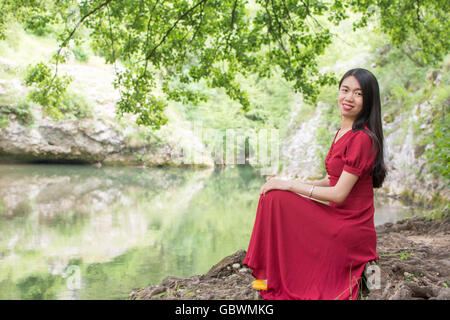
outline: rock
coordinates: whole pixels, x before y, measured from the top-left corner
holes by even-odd
[[[28,128],[15,121],[10,122],[4,130],[0,130],[0,152],[2,159],[13,160],[36,161],[75,161],[91,163],[99,162],[105,160],[109,154],[122,152],[126,145],[123,137],[114,129],[108,126],[101,121],[86,119],[81,121],[63,120],[56,122],[46,119],[41,119],[35,127]]]
[[[389,300],[406,300],[412,296],[412,292],[408,286],[403,282],[401,282],[399,287],[394,294],[394,295],[389,298]]]
[[[166,288],[165,287],[161,287],[157,286],[159,287],[154,288],[149,295],[149,297],[153,297],[153,296],[157,295],[166,291]]]
[[[379,272],[380,276],[380,288],[374,287],[370,290],[363,286],[359,298],[366,300],[450,300],[449,282],[450,272],[446,263],[450,258],[448,248],[450,244],[450,236],[447,230],[449,219],[444,217],[441,221],[431,221],[424,226],[423,220],[414,218],[400,223],[393,224],[388,230],[377,237],[377,251],[379,255],[379,260],[369,262],[366,266],[365,273],[367,278]],[[131,299],[151,299],[151,295],[157,299],[227,299],[256,300],[262,299],[260,293],[251,287],[251,283],[254,279],[249,268],[242,266],[246,254],[245,250],[240,250],[224,258],[210,269],[206,275],[197,275],[182,279],[170,276],[164,279],[159,286],[154,286],[134,291],[130,294]],[[433,230],[442,230],[430,237],[429,230]],[[163,292],[162,287],[166,288],[166,294],[157,295]],[[179,287],[183,287],[183,291],[175,289]],[[407,228],[397,228],[399,226]]]
[[[242,264],[246,254],[246,251],[241,249],[235,253],[222,259],[222,260],[211,268],[205,276],[208,277],[220,277],[231,274],[232,273],[231,268],[227,270],[227,266],[228,268],[234,264]]]
[[[430,300],[450,300],[450,288],[446,288],[442,287],[443,288],[439,288],[438,295],[437,293],[436,297],[430,298]]]
[[[239,272],[242,273],[250,273],[251,271],[251,269],[243,267],[244,268],[239,269]]]
[[[68,120],[53,121],[46,118],[38,119],[33,127],[22,126],[18,121],[10,121],[5,129],[0,130],[0,161],[27,162],[38,161],[92,163],[99,167],[103,165],[129,165],[150,166],[167,165],[176,166],[185,165],[185,160],[180,146],[167,143],[162,145],[147,141],[138,146],[131,145],[125,131],[121,129],[115,124],[98,119]],[[205,156],[192,165],[210,167],[214,165],[210,157]],[[196,146],[194,151],[202,147]]]
[[[183,279],[178,277],[173,276],[169,276],[164,279],[163,280],[160,285],[166,287],[173,287],[173,284]]]
[[[412,297],[428,299],[437,295],[438,290],[436,290],[437,288],[433,286],[420,286],[415,283],[411,282],[405,282],[406,286],[411,290],[411,293]]]

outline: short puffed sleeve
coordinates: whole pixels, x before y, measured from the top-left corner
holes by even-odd
[[[376,156],[376,152],[373,151],[372,146],[373,143],[371,137],[366,132],[362,131],[358,131],[351,136],[347,143],[346,149],[343,157],[344,163],[343,170],[356,175],[361,176],[365,172],[372,169]]]

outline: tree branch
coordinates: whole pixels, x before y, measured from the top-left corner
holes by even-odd
[[[401,51],[415,64],[419,67],[423,68],[424,66],[424,64],[423,64],[417,60],[408,52],[402,47],[400,47]]]
[[[197,34],[202,24],[204,15],[204,8],[206,1],[202,6],[200,14],[200,19],[198,24],[194,32],[192,37],[189,42],[192,43],[192,42]]]
[[[270,0],[266,0],[266,4],[265,8],[269,18],[269,33],[273,36],[275,41],[277,41],[281,49],[282,49],[286,56],[289,66],[292,67],[290,57],[282,41],[280,30],[280,25],[278,29],[278,33],[277,35],[275,30],[273,30],[272,21],[271,15],[268,8],[268,1]],[[273,7],[273,1],[272,3],[272,9]]]
[[[237,5],[238,0],[235,0],[232,12],[232,17],[230,26],[230,30],[232,30],[234,26],[235,17],[235,13]]]
[[[117,69],[115,59],[114,40],[112,32],[111,19],[109,7],[107,7],[108,11],[108,16],[109,26],[110,36],[111,42],[112,56],[114,63],[114,67],[116,75],[117,77]],[[121,99],[122,101],[123,99],[122,93],[119,86],[119,92]],[[120,80],[118,80],[118,83],[120,87]]]
[[[147,27],[146,40],[144,52],[146,53],[149,42],[150,28],[150,24],[152,20],[153,16],[152,14],[153,10],[155,10],[156,7],[159,2],[159,0],[157,0],[154,5],[151,11],[149,19],[147,23]],[[148,64],[148,59],[145,59],[145,62],[144,73],[146,72]]]
[[[149,60],[156,50],[164,43],[166,39],[169,35],[175,28],[179,22],[200,5],[207,2],[209,0],[202,0],[199,2],[184,13],[177,19],[170,29],[169,29],[161,40],[152,50],[146,57],[146,60]]]
[[[109,4],[112,0],[108,0],[106,1],[95,8],[80,19],[72,31],[69,35],[62,43],[56,54],[55,74],[53,79],[56,77],[58,68],[60,54],[62,49],[64,48],[67,43],[71,39],[78,28],[88,17],[96,12],[105,6]]]
[[[420,4],[419,0],[417,0],[415,1],[417,5],[416,8],[416,17],[418,22],[421,23],[422,23],[420,16]]]
[[[235,19],[235,14],[238,0],[235,0],[234,3],[232,11],[232,15],[231,19],[230,28],[228,35],[228,36],[225,42],[226,42],[225,54],[228,54],[230,46],[229,47],[229,42],[233,31]]]
[[[280,35],[281,35],[281,30],[286,34],[289,36],[289,31],[285,29],[284,25],[282,24],[278,18],[278,16],[276,12],[273,0],[271,0],[271,3],[275,19],[278,25],[278,27]]]
[[[78,28],[84,21],[86,19],[91,15],[98,11],[99,10],[103,7],[109,4],[112,0],[108,0],[106,1],[95,8],[80,19],[80,20],[70,34],[68,38],[67,38],[63,41],[62,46],[64,46],[72,37]]]
[[[135,26],[139,16],[141,15],[142,8],[143,4],[143,0],[140,0],[139,9],[136,15],[133,23],[132,26],[133,27]],[[127,47],[129,47],[131,42],[132,33],[130,32],[128,35]],[[128,59],[131,60],[130,58],[130,54],[128,52]]]
[[[289,10],[286,4],[285,0],[282,0],[283,2],[284,7],[286,16],[287,16],[289,21],[290,21],[292,27],[295,27],[295,23],[294,22],[291,18]]]

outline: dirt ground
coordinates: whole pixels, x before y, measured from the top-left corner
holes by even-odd
[[[403,300],[426,299],[450,300],[450,215],[438,220],[428,220],[422,217],[403,220],[396,223],[389,223],[376,227],[378,240],[377,249],[380,258],[375,264],[371,264],[371,268],[366,267],[367,272],[362,282],[359,299],[368,300]],[[251,289],[251,283],[254,279],[251,274],[251,270],[242,265],[246,250],[240,250],[224,258],[210,269],[208,273],[203,275],[196,275],[186,278],[178,278],[170,275],[158,285],[141,288],[130,293],[130,299],[171,299],[182,300],[199,299],[203,300],[218,299],[225,299],[256,300],[261,299],[259,292]]]

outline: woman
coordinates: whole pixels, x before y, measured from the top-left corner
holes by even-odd
[[[338,106],[342,117],[341,127],[336,133],[325,161],[327,175],[323,180],[306,183],[295,180],[270,179],[261,187],[260,196],[255,222],[244,264],[252,269],[252,274],[257,280],[253,282],[253,287],[260,290],[263,299],[356,299],[360,281],[365,265],[369,261],[379,259],[376,250],[376,234],[374,224],[373,188],[380,188],[386,176],[383,152],[383,138],[379,89],[377,79],[367,70],[358,68],[348,71],[342,78],[339,84]],[[314,200],[328,201],[329,205]]]

